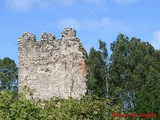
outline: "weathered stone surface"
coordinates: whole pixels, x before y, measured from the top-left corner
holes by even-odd
[[[24,32],[23,34],[19,39],[19,40],[23,39],[24,40],[32,41],[36,41],[36,36],[33,34],[29,32]]]
[[[76,31],[72,29],[66,28],[62,33],[62,39],[58,40],[55,40],[55,36],[49,33],[44,33],[41,38],[41,41],[36,41],[35,36],[35,35],[26,32],[19,38],[18,45],[19,69],[18,73],[19,79],[19,91],[22,92],[22,90],[25,85],[29,87],[33,92],[33,96],[34,98],[43,99],[49,99],[53,97],[69,98],[67,97],[79,98],[86,93],[86,72],[85,55],[86,53],[84,49],[81,44],[80,40],[76,37]]]
[[[56,38],[54,37],[56,36],[50,33],[44,32],[41,37],[41,40],[55,40]]]
[[[76,31],[74,29],[70,28],[65,28],[65,30],[61,33],[62,37],[62,39],[71,39],[69,40],[74,39],[76,38]]]

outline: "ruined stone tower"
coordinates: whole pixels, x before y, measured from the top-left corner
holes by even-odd
[[[33,96],[34,98],[43,99],[49,99],[54,97],[69,98],[67,97],[79,98],[82,96],[80,95],[85,95],[86,89],[86,72],[85,55],[86,53],[84,49],[81,44],[80,40],[76,37],[76,32],[74,29],[70,28],[65,28],[65,30],[61,33],[62,37],[60,40],[56,40],[55,35],[46,32],[41,36],[41,40],[40,41],[36,41],[36,36],[28,32],[23,33],[23,35],[19,38],[18,43],[18,49],[19,69],[18,73],[19,85],[19,89],[20,93],[24,87],[25,86],[29,87],[32,92],[33,90]]]

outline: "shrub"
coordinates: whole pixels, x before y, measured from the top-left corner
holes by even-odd
[[[107,99],[101,98],[94,96],[86,96],[84,97],[80,100],[76,100],[71,98],[67,99],[55,98],[48,101],[47,100],[43,101],[30,99],[31,100],[27,100],[23,94],[19,94],[17,98],[14,96],[12,91],[8,92],[1,92],[0,95],[0,118],[3,120],[54,120],[109,120],[113,119],[111,115],[113,111],[114,112],[120,112],[121,109],[119,105],[113,105],[111,99]]]

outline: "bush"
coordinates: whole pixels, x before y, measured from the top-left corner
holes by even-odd
[[[120,112],[120,106],[116,106],[112,104],[111,100],[109,99],[100,98],[95,96],[86,96],[84,97],[80,100],[76,100],[71,98],[67,99],[55,98],[48,101],[32,100],[34,99],[27,100],[23,94],[19,94],[17,98],[14,96],[12,91],[8,92],[1,92],[0,95],[0,118],[3,120],[54,120],[109,120],[113,119],[111,115],[113,111],[114,112]]]

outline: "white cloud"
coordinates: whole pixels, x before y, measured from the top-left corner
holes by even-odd
[[[107,3],[107,0],[83,0],[86,2],[95,4],[99,5],[103,5]]]
[[[106,17],[104,17],[99,20],[89,20],[87,24],[86,22],[86,26],[88,27],[85,27],[91,31],[104,32],[128,32],[129,30],[128,26],[121,22],[121,21],[113,19]]]
[[[34,1],[35,0],[5,0],[5,2],[6,6],[13,10],[17,10],[15,11],[20,10],[27,10],[33,5]]]
[[[73,18],[69,18],[63,19],[60,23],[58,27],[61,29],[65,27],[71,27],[77,30],[80,30],[88,32],[88,31],[96,33],[117,32],[128,32],[130,30],[128,26],[117,20],[112,19],[105,17],[102,18],[98,20],[87,19],[79,20]]]
[[[105,29],[105,30],[109,28],[112,28],[110,27],[114,24],[113,23],[109,18],[105,17],[99,20],[88,20],[84,23],[82,24],[86,24],[83,26],[85,27],[89,30],[92,31],[100,31]]]
[[[6,7],[15,11],[25,11],[31,9],[31,8],[37,6],[35,7],[45,8],[49,7],[55,5],[53,6],[58,5],[65,6],[69,6],[73,4],[75,0],[57,0],[59,1],[53,0],[5,0],[5,3]]]
[[[108,8],[109,4],[108,0],[81,0],[85,3],[89,5],[88,6],[91,4],[92,4],[96,7],[100,7],[98,8],[100,9],[106,10]]]
[[[71,18],[66,18],[68,19],[64,19],[61,21],[60,22],[58,27],[61,29],[62,28],[68,27],[76,29],[76,30],[80,29],[81,25],[80,27],[80,22],[78,20]]]
[[[35,5],[36,3],[36,7],[37,5],[41,8],[46,8],[50,6],[51,5],[51,1],[49,0],[42,0],[44,1],[40,0],[32,0]]]
[[[130,4],[141,0],[113,0],[116,2],[120,4]]]
[[[75,1],[76,0],[57,0],[58,3],[59,1],[61,5],[68,6],[72,5]]]
[[[160,49],[160,30],[158,31],[157,31],[153,33],[154,41],[152,41],[152,45],[157,49]]]
[[[76,1],[77,0],[4,0],[7,7],[8,8],[15,11],[24,11],[29,10],[33,7],[47,8],[49,7],[58,6],[56,5],[61,6],[69,6],[73,5]],[[88,5],[92,4],[97,6],[102,9],[106,9],[109,5],[110,2],[113,1],[119,4],[128,4],[133,3],[137,1],[141,1],[139,0],[81,0],[81,2],[86,4]]]

